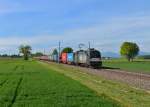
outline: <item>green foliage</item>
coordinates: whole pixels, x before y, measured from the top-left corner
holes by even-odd
[[[67,47],[63,49],[62,52],[63,53],[64,52],[65,53],[69,53],[73,52],[73,49],[71,47]]]
[[[58,55],[58,53],[57,49],[54,49],[52,54],[54,55]]]
[[[116,103],[114,102],[118,101],[121,103],[122,107],[149,107],[150,103],[149,101],[150,97],[150,95],[149,93],[145,91],[141,91],[139,88],[137,91],[137,89],[133,87],[123,83],[124,82],[118,82],[110,80],[108,80],[105,78],[104,78],[101,76],[91,73],[86,73],[86,71],[82,69],[80,69],[73,67],[68,67],[64,65],[56,64],[58,63],[53,63],[49,64],[45,63],[45,67],[50,67],[48,68],[55,70],[53,71],[59,72],[65,76],[66,76],[75,80],[76,80],[85,85],[91,89],[93,89],[99,95],[105,97],[105,98],[109,96],[110,98],[114,99],[113,103]],[[104,105],[102,106],[95,106],[96,107],[104,107]],[[128,64],[130,63],[126,61]],[[113,106],[116,107],[116,105]],[[95,107],[93,106],[91,106],[91,107]]]
[[[9,57],[14,58],[20,58],[22,57],[18,54],[19,55],[16,54],[14,54]]]
[[[0,56],[1,57],[5,57],[3,58],[8,57],[10,56],[6,54],[5,54],[1,55]]]
[[[31,46],[27,45],[21,45],[19,48],[19,52],[23,54],[24,60],[28,60],[29,58],[30,53],[31,55],[31,50],[32,50]]]
[[[37,53],[31,55],[34,57],[44,56],[43,55],[43,53],[41,52],[35,52]]]
[[[121,55],[126,57],[128,60],[129,61],[133,60],[135,56],[136,57],[138,54],[140,49],[139,48],[137,44],[136,43],[128,42],[124,42],[121,47],[120,52]]]
[[[150,55],[143,55],[141,56],[137,57],[140,59],[150,59]]]
[[[131,63],[127,61],[125,60],[127,59],[114,59],[110,60],[104,60],[103,62],[103,66],[110,68],[114,68],[124,70],[129,72],[133,72],[144,73],[150,74],[150,65],[149,67],[150,63],[150,60],[139,59],[135,59],[135,61]]]

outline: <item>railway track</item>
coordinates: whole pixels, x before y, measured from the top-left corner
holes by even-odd
[[[68,67],[83,71],[84,72],[91,74],[98,75],[96,76],[101,76],[107,79],[121,82],[125,83],[135,88],[143,89],[149,92],[150,92],[150,76],[149,74],[135,73],[125,71],[116,69],[95,69],[83,67],[77,66],[72,65],[62,64],[64,67]],[[50,62],[46,61],[48,63],[52,63],[54,62]]]
[[[86,72],[102,76],[107,79],[113,80],[121,82],[123,82],[132,86],[138,88],[150,91],[150,75],[146,74],[136,73],[132,73],[125,71],[118,70],[104,69],[99,70],[93,69],[90,69],[86,70]]]

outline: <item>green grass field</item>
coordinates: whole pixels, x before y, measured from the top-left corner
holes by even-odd
[[[137,59],[133,62],[129,62],[124,59],[115,59],[113,60],[104,60],[103,62],[103,66],[108,67],[119,69],[124,70],[131,72],[135,72],[146,73],[150,74],[150,60],[139,60]]]
[[[95,91],[95,92],[83,85],[78,81],[76,81],[57,71],[52,68],[57,66],[55,66],[51,68],[48,68],[53,65],[42,65],[42,64],[35,61],[31,61],[13,60],[7,60],[1,59],[0,62],[0,107],[119,107],[120,105],[118,102],[108,97],[104,94],[100,95]]]
[[[104,78],[97,75],[93,75],[89,74],[86,72],[79,70],[81,69],[76,68],[66,67],[66,66],[62,64],[50,63],[50,64],[39,62],[39,63],[44,65],[44,66],[54,70],[60,73],[73,79],[78,81],[96,92],[100,96],[106,96],[120,103],[122,106],[127,107],[150,107],[150,92],[135,88],[125,84],[115,81],[113,81],[105,79]]]

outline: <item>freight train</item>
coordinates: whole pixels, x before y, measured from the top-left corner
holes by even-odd
[[[40,60],[44,60],[56,62],[60,61],[61,63],[68,64],[83,66],[95,68],[98,68],[102,66],[101,55],[101,53],[97,50],[93,48],[92,49],[84,50],[80,50],[75,52],[69,53],[61,53],[60,56],[60,58],[58,54],[51,54],[47,56],[42,56],[41,55]]]

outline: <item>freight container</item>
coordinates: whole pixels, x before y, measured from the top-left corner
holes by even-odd
[[[50,61],[53,61],[53,56],[51,55],[49,55],[48,58]]]
[[[62,53],[61,56],[61,62],[66,64],[67,62],[67,53]]]
[[[54,62],[58,62],[58,55],[56,54],[54,55],[53,56],[53,60]]]
[[[48,62],[48,56],[42,56],[41,55],[40,60],[47,60]]]
[[[74,62],[77,66],[78,64],[78,52],[75,52],[74,55]]]
[[[67,53],[67,63],[69,64],[73,64],[74,60],[74,53]]]

